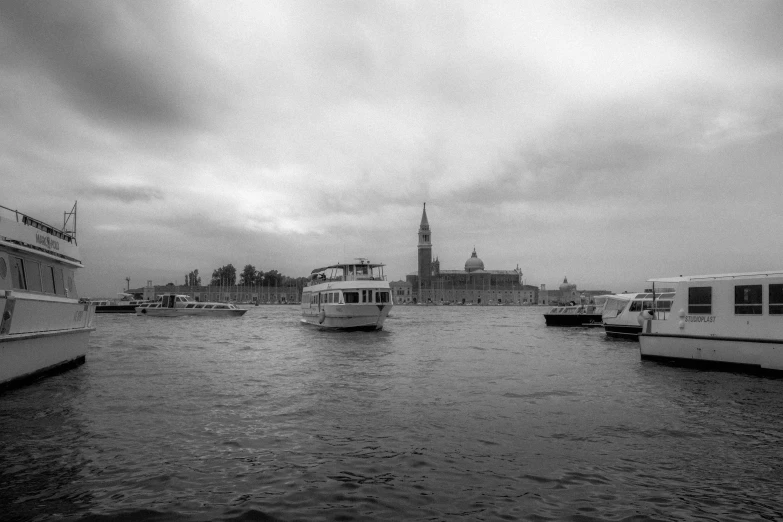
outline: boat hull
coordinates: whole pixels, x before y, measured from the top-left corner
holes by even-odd
[[[247,309],[199,309],[177,308],[136,308],[136,314],[141,316],[162,317],[182,317],[189,316],[212,317],[242,317],[247,311]]]
[[[84,363],[90,334],[94,330],[92,326],[83,328],[19,334],[0,336],[0,389],[12,388],[26,384],[38,378],[65,370]]]
[[[633,340],[638,340],[639,335],[642,331],[642,327],[638,325],[612,324],[604,322],[604,326],[605,332],[608,337],[619,338],[623,338]]]
[[[96,307],[96,313],[135,313],[135,310],[138,305],[103,305]]]
[[[545,321],[547,326],[583,327],[598,327],[603,326],[602,319],[602,314],[598,313],[599,314],[544,314]]]
[[[752,367],[766,370],[783,371],[783,339],[755,339],[747,338],[648,333],[641,333],[639,337],[641,358],[650,359],[667,360],[689,364],[700,363]]]
[[[320,312],[316,309],[308,310],[303,310],[301,322],[324,329],[369,331],[382,330],[385,321],[393,305],[372,305],[324,306]]]

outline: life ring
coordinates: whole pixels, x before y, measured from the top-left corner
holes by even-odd
[[[319,324],[322,324],[324,321],[326,316],[325,311],[326,310],[322,310],[319,315],[318,317],[319,321],[318,319]]]

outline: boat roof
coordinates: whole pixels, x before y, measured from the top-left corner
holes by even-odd
[[[771,270],[773,271],[750,272],[727,273],[722,274],[678,276],[648,279],[647,282],[660,283],[674,283],[695,281],[708,280],[728,279],[747,278],[755,278],[777,276],[783,277],[783,270]]]
[[[326,270],[331,269],[343,268],[347,266],[366,266],[371,268],[382,267],[386,265],[382,263],[371,263],[368,261],[359,261],[357,262],[339,263],[316,269],[312,270],[311,274],[322,272]]]

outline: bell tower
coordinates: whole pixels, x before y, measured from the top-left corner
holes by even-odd
[[[418,274],[420,285],[428,288],[431,277],[432,263],[432,251],[431,234],[426,212],[426,204],[425,202],[418,234]]]

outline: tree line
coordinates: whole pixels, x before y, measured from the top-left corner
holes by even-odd
[[[279,273],[277,270],[264,271],[258,270],[251,264],[247,264],[239,274],[239,278],[237,281],[237,269],[231,264],[229,264],[213,270],[209,286],[232,286],[236,285],[245,286],[279,287],[292,286],[302,286],[307,282],[307,277],[292,278]],[[202,286],[202,280],[197,269],[188,273],[185,278],[185,282],[186,286]]]

